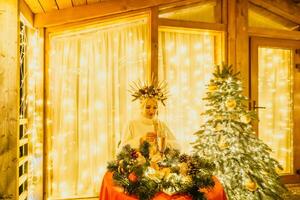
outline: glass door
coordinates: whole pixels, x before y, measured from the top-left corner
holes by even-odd
[[[294,182],[297,180],[295,175],[300,166],[300,160],[295,158],[300,158],[300,151],[299,146],[300,142],[299,130],[300,120],[299,116],[300,112],[299,106],[300,106],[299,96],[300,90],[300,71],[296,68],[299,56],[296,52],[300,49],[300,41],[259,38],[254,38],[251,38],[251,88],[250,92],[251,104],[251,109],[257,109],[259,120],[254,126],[258,134],[259,138],[263,140],[272,150],[272,156],[281,163],[283,170],[277,171],[282,175],[285,182]]]

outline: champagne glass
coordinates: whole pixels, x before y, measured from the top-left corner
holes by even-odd
[[[162,153],[164,152],[165,148],[165,137],[160,135],[158,135],[157,138],[158,151]]]

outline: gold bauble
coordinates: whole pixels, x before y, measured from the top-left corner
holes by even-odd
[[[220,143],[219,141],[218,147],[222,150],[228,147],[230,145],[226,142],[222,141]]]
[[[247,124],[251,122],[251,119],[249,115],[241,115],[240,117],[240,121]]]
[[[257,190],[257,184],[250,179],[249,179],[245,181],[245,186],[249,191],[253,191],[252,192]]]
[[[235,99],[228,99],[226,102],[226,107],[230,110],[235,108],[236,107],[236,103]]]

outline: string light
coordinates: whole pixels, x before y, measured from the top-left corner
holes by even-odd
[[[265,48],[261,47],[259,50],[259,84],[258,88],[260,105],[266,106],[266,110],[259,110],[259,117],[260,121],[259,132],[259,137],[263,139],[273,150],[273,155],[282,165],[284,169],[281,173],[288,173],[292,172],[292,159],[291,155],[292,149],[291,136],[292,126],[293,126],[291,117],[289,114],[292,110],[291,90],[292,86],[291,81],[292,77],[290,72],[291,58],[291,51],[286,49]]]

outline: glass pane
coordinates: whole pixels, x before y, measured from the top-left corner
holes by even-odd
[[[284,169],[281,173],[292,173],[292,154],[293,150],[292,145],[293,126],[292,115],[292,75],[291,71],[292,67],[292,50],[287,49],[271,48],[260,47],[258,53],[258,59],[259,63],[258,70],[258,97],[260,106],[265,106],[267,109],[259,109],[259,137],[270,146],[273,151],[273,157],[277,159],[282,165]]]
[[[180,20],[193,21],[212,22],[216,22],[215,16],[216,12],[215,14],[216,1],[210,1],[208,2],[195,4],[186,6],[187,7],[182,7],[179,9],[174,10],[174,8],[171,10],[163,10],[159,16],[161,18],[175,19]]]
[[[168,29],[160,29],[159,34],[159,73],[160,79],[166,80],[169,86],[170,95],[167,102],[165,113],[161,113],[174,133],[181,145],[183,151],[188,152],[192,150],[190,143],[195,140],[193,133],[196,132],[204,121],[203,116],[200,115],[204,111],[205,103],[202,98],[206,91],[205,86],[211,78],[214,65],[220,62],[222,48],[217,47],[222,41],[217,39],[221,37],[221,33],[215,34],[202,31],[195,31]]]
[[[299,25],[294,23],[279,16],[263,8],[251,4],[249,5],[248,14],[249,26],[252,27],[270,28],[274,29],[289,30],[293,30],[299,27]]]

